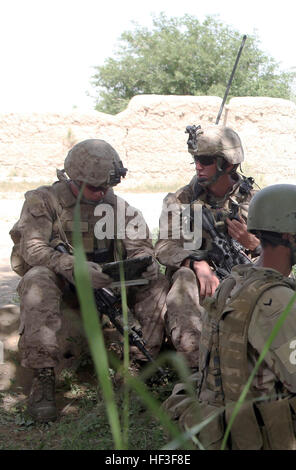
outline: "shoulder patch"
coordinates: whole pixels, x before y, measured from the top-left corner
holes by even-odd
[[[277,317],[282,313],[289,302],[294,293],[293,290],[288,287],[280,285],[282,286],[276,286],[265,291],[262,295],[257,304],[260,310],[260,316],[271,319]]]

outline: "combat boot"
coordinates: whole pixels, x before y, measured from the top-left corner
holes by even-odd
[[[56,420],[57,416],[57,410],[55,400],[55,376],[53,368],[43,368],[41,369],[35,369],[34,374],[33,381],[29,397],[27,410],[31,417],[33,417],[35,421],[42,422],[47,422]]]

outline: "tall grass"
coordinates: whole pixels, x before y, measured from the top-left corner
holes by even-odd
[[[110,376],[107,353],[104,344],[103,332],[99,321],[89,274],[85,256],[80,228],[80,202],[84,187],[83,186],[77,199],[74,216],[74,234],[73,238],[74,250],[74,269],[75,283],[80,304],[83,322],[91,353],[102,390],[114,443],[116,449],[120,450],[124,448],[119,417]]]
[[[129,346],[128,323],[128,315],[127,298],[125,286],[125,282],[123,265],[121,263],[120,266],[121,295],[123,317],[124,345],[123,369],[124,383],[125,387],[124,388],[123,411],[123,437],[124,447],[128,450],[128,441],[129,433],[128,435],[129,425],[129,390],[128,381],[129,359]],[[117,250],[120,261],[122,259],[121,244],[117,243]]]

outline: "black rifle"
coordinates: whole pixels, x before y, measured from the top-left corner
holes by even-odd
[[[121,295],[115,295],[109,288],[102,288],[100,289],[94,289],[93,291],[97,310],[101,319],[102,315],[106,315],[114,326],[119,331],[120,335],[124,335],[124,328],[121,320],[123,316],[122,313]],[[138,348],[148,360],[148,361],[153,363],[155,361],[145,347],[145,342],[142,336],[142,331],[134,327],[129,327],[128,332],[129,344]],[[69,253],[65,245],[61,243],[54,248],[63,253]],[[164,370],[160,367],[158,367],[158,371],[164,376],[165,374]]]
[[[121,321],[122,317],[122,312],[121,295],[115,295],[110,289],[106,288],[102,288],[100,289],[94,289],[94,294],[96,306],[98,311],[101,315],[105,314],[109,319],[116,329],[124,336],[124,329],[123,325]],[[154,360],[150,354],[145,347],[145,342],[142,336],[142,331],[134,326],[128,328],[128,332],[129,344],[135,346],[142,352],[149,362],[154,362]],[[163,371],[159,367],[159,370]]]
[[[215,224],[215,220],[211,211],[207,207],[203,206],[202,211],[202,226],[205,231],[208,232],[212,240],[212,248],[208,253],[208,259],[214,268],[218,278],[222,280],[231,273],[231,269],[235,266],[241,264],[247,264],[252,263],[251,259],[246,255],[241,244],[227,234],[217,231]]]

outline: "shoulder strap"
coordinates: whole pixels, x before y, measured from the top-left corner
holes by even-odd
[[[74,249],[73,248],[71,244],[69,242],[65,232],[62,225],[58,212],[58,203],[55,196],[49,191],[47,191],[47,193],[51,202],[52,207],[54,211],[54,215],[58,225],[59,232],[61,239],[66,245],[70,251],[72,253]]]

